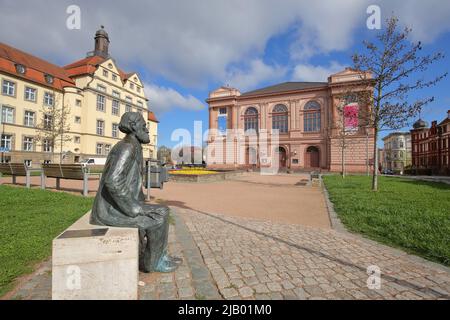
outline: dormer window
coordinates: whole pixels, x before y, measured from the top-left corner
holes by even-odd
[[[48,74],[47,74],[43,77],[45,77],[45,81],[49,84],[53,84],[54,80],[54,77]]]
[[[26,70],[26,67],[24,65],[20,64],[17,64],[15,65],[17,73],[21,74],[25,74]]]

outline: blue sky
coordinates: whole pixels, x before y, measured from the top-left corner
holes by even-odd
[[[361,0],[322,1],[284,0],[247,0],[209,1],[205,0],[167,1],[121,1],[53,0],[42,1],[0,0],[0,41],[62,65],[84,57],[87,51],[93,50],[93,35],[102,23],[110,35],[110,52],[122,69],[138,71],[145,84],[151,108],[160,120],[159,144],[173,146],[178,142],[170,140],[173,129],[182,128],[193,130],[195,120],[203,121],[203,129],[207,130],[208,114],[206,100],[209,92],[224,84],[235,86],[243,92],[285,81],[325,81],[328,75],[351,65],[350,55],[362,49],[361,42],[374,37],[377,32],[366,28],[367,7],[372,4],[380,5],[383,20],[393,12],[400,18],[400,23],[414,28],[410,39],[424,41],[424,53],[442,51],[447,57],[428,70],[427,77],[450,69],[450,1],[390,0],[377,1]],[[409,97],[412,102],[415,97],[435,96],[436,100],[425,109],[421,116],[427,121],[443,119],[450,108],[450,76],[433,88],[420,91]],[[67,6],[77,4],[81,11],[81,29],[69,30],[66,26]]]

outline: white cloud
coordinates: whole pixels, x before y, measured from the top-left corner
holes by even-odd
[[[231,69],[228,73],[225,83],[237,88],[242,92],[252,89],[256,87],[261,83],[266,81],[275,82],[282,78],[286,74],[287,70],[286,68],[278,66],[272,66],[265,64],[261,59],[255,59],[250,62],[248,68],[243,70],[241,69]]]
[[[195,97],[191,95],[182,95],[177,91],[172,88],[168,88],[150,84],[144,84],[145,91],[146,95],[149,100],[150,104],[150,110],[159,113],[165,112],[170,110],[174,108],[179,108],[189,110],[201,110],[205,108],[203,103],[201,102]]]
[[[344,70],[346,66],[339,64],[338,62],[332,61],[329,66],[322,66],[316,65],[318,66],[307,64],[300,64],[296,65],[293,71],[292,78],[293,81],[303,81],[322,82],[326,82],[329,76],[340,71]]]
[[[366,9],[369,4],[381,4],[383,20],[394,10],[406,24],[413,25],[415,38],[430,41],[450,29],[450,2],[437,0],[390,1],[386,0],[323,0],[319,1],[301,0],[225,0],[219,1],[191,0],[187,1],[171,0],[96,1],[76,0],[81,9],[81,30],[67,30],[66,25],[66,9],[74,0],[46,1],[0,0],[0,39],[4,42],[61,64],[69,63],[84,56],[86,52],[93,49],[93,35],[102,23],[110,34],[110,51],[120,66],[127,70],[142,66],[150,72],[186,87],[205,88],[209,82],[223,81],[230,77],[230,66],[262,58],[268,40],[297,26],[296,36],[290,50],[292,59],[306,63],[308,58],[316,54],[348,49],[352,45],[356,31],[366,31]]]

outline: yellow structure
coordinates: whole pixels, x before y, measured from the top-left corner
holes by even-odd
[[[80,161],[85,158],[95,158],[106,157],[111,149],[124,135],[119,132],[118,125],[122,114],[128,111],[140,112],[148,121],[151,143],[143,147],[144,158],[156,158],[158,120],[148,108],[148,100],[145,95],[143,85],[137,73],[124,73],[108,54],[109,38],[103,27],[95,34],[95,51],[88,53],[87,57],[64,67],[60,67],[4,44],[0,43],[0,81],[1,85],[0,104],[1,138],[0,149],[2,161],[21,162],[38,165],[43,162],[58,162],[61,158],[67,163]],[[59,136],[70,138],[62,143],[58,137],[52,142],[37,138],[41,130],[36,130],[46,121],[50,121],[51,108],[64,109],[66,116],[64,127],[69,129]]]

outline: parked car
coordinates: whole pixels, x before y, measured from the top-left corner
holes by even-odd
[[[97,165],[105,165],[106,161],[106,158],[86,158],[88,159],[84,159],[79,163],[84,166]]]
[[[382,174],[389,175],[394,175],[394,172],[390,169],[386,169],[382,171]]]

